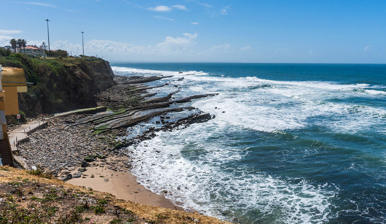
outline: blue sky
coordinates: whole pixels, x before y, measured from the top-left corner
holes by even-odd
[[[360,63],[386,63],[386,0],[205,0],[177,0],[173,1],[133,0],[17,0],[0,0],[1,11],[0,16],[0,45],[6,44],[12,37],[25,39],[31,43],[37,44],[46,41],[46,31],[44,19],[49,17],[51,30],[51,47],[65,49],[75,56],[81,52],[81,31],[85,31],[86,45],[86,54],[99,56],[117,62],[236,62]]]

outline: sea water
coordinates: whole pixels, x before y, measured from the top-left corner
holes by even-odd
[[[168,86],[153,90],[163,94],[180,89],[175,98],[204,93],[220,93],[216,96],[195,100],[189,104],[215,116],[213,120],[169,132],[159,132],[154,138],[128,148],[132,157],[133,173],[141,184],[156,193],[168,192],[165,196],[185,208],[198,211],[204,214],[239,223],[386,223],[386,65],[303,64],[279,64],[157,63],[132,64],[114,64],[113,70],[120,75],[170,75],[174,76],[155,84],[170,82]]]

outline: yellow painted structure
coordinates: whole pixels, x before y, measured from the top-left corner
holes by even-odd
[[[18,92],[27,92],[27,85],[23,69],[18,68],[0,67],[0,123],[1,127],[0,132],[0,153],[1,165],[8,165],[13,166],[14,164],[10,145],[7,133],[7,127],[6,122],[5,115],[15,115],[19,113],[18,96]]]
[[[5,67],[3,68],[2,77],[2,86],[4,90],[5,94],[4,93],[5,113],[7,115],[14,115],[19,114],[19,110],[18,93],[20,93],[27,92],[27,88],[24,70],[20,68],[15,68]]]

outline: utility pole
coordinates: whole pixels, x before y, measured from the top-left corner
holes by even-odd
[[[49,27],[49,21],[51,20],[47,19],[45,20],[47,23],[47,28],[48,42],[48,49],[50,52],[50,42]]]
[[[83,51],[82,55],[85,56],[84,49],[84,32],[83,31],[81,32],[82,36],[82,53]]]

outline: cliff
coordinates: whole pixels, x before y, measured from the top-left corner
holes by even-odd
[[[49,114],[81,108],[96,106],[97,102],[96,94],[114,85],[113,77],[113,73],[108,62],[102,59],[93,57],[77,57],[55,58],[42,59],[20,54],[10,54],[12,55],[0,57],[0,64],[7,66],[21,67],[25,70],[27,81],[33,83],[26,94],[19,95],[21,113],[28,117],[32,117],[41,114]]]

